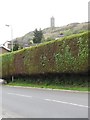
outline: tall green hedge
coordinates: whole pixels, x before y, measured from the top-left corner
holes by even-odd
[[[1,59],[2,57],[2,77],[8,77],[12,75],[16,76],[19,75],[31,75],[38,74],[55,73],[76,73],[87,72],[88,70],[88,38],[90,38],[90,32],[84,32],[84,33],[72,35],[67,37],[62,38],[58,40],[53,41],[38,45],[30,48],[24,49],[14,52],[6,54],[1,55],[0,58]]]

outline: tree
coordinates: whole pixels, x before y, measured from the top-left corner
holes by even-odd
[[[41,43],[42,37],[43,39],[43,34],[41,28],[39,31],[36,29],[35,28],[33,41],[35,43]]]
[[[13,47],[13,51],[15,51],[19,49],[19,44],[15,43]]]

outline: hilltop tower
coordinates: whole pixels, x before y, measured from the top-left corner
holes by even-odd
[[[50,20],[50,22],[51,28],[55,27],[55,18],[52,16]]]

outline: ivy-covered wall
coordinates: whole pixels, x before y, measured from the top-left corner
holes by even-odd
[[[72,35],[67,37],[62,38],[58,40],[53,41],[42,44],[29,48],[17,51],[12,53],[4,54],[0,56],[0,60],[2,57],[2,77],[8,77],[12,75],[16,76],[17,75],[31,75],[38,74],[55,73],[76,73],[87,72],[88,70],[88,41],[90,37],[90,32],[84,32],[84,33]]]

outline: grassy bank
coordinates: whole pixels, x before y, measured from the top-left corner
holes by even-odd
[[[77,76],[71,77],[73,76],[60,76],[58,77],[52,77],[46,78],[48,77],[41,78],[37,77],[39,78],[16,78],[15,77],[14,82],[9,82],[8,85],[17,86],[33,87],[42,88],[46,88],[57,89],[72,90],[84,91],[88,91],[88,90],[90,91],[88,88],[88,78],[84,76],[83,77]]]

